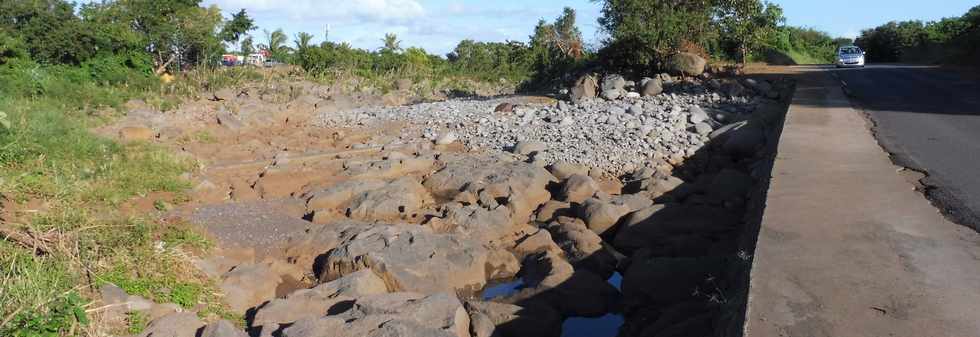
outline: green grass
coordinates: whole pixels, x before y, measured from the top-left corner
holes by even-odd
[[[824,64],[828,64],[833,62],[833,60],[828,60],[808,54],[809,53],[792,50],[790,50],[785,52],[796,64],[803,65]]]
[[[107,121],[103,114],[95,114],[112,106],[76,98],[91,89],[108,103],[142,94],[121,89],[94,87],[84,84],[75,87],[80,93],[64,97],[43,94],[24,97],[0,96],[0,111],[4,112],[6,123],[0,124],[0,196],[15,202],[45,205],[38,213],[18,216],[0,225],[8,229],[32,233],[44,239],[38,252],[22,243],[0,238],[0,336],[50,336],[89,335],[104,328],[87,326],[89,318],[76,314],[93,308],[97,287],[106,283],[115,283],[132,294],[144,296],[159,303],[175,303],[183,307],[199,309],[202,316],[212,315],[233,318],[221,303],[214,284],[189,264],[188,254],[209,250],[211,242],[189,225],[167,223],[119,214],[118,207],[128,200],[155,192],[171,192],[176,198],[164,202],[165,207],[187,200],[188,182],[181,179],[180,175],[192,169],[192,163],[176,158],[166,150],[146,143],[122,144],[95,135],[88,130]],[[121,327],[123,332],[140,330],[146,323],[145,318],[129,317],[130,327]],[[142,92],[151,97],[161,97],[155,92]],[[51,82],[49,86],[58,87],[66,84]]]

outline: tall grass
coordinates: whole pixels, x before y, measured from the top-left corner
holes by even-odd
[[[91,133],[89,128],[106,122],[105,109],[113,111],[128,99],[138,97],[171,100],[205,81],[220,86],[250,79],[249,74],[197,74],[198,78],[185,78],[168,89],[151,82],[106,84],[95,83],[70,68],[41,66],[0,66],[0,87],[0,107],[10,126],[0,126],[0,200],[12,207],[0,213],[0,260],[0,336],[96,335],[104,332],[105,327],[88,325],[88,317],[98,317],[100,312],[93,303],[99,286],[111,281],[133,294],[141,295],[160,303],[172,302],[188,308],[203,306],[202,315],[228,315],[210,281],[190,266],[186,252],[208,250],[208,241],[189,225],[163,223],[150,217],[125,215],[119,212],[119,206],[131,199],[155,192],[169,192],[175,196],[173,202],[184,200],[189,183],[179,177],[193,167],[192,163],[176,158],[165,149],[146,143],[122,144]],[[133,327],[118,327],[124,331],[133,331]],[[133,317],[133,325],[143,324]]]

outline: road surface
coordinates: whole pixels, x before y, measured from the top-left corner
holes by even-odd
[[[980,232],[948,221],[903,177],[871,133],[862,112],[855,109],[832,73],[856,83],[856,92],[882,94],[878,115],[884,116],[886,131],[911,133],[896,139],[907,148],[919,149],[901,142],[920,143],[916,137],[939,137],[959,148],[938,150],[941,158],[965,165],[976,165],[975,144],[968,144],[980,129],[976,127],[972,137],[954,123],[974,116],[949,113],[965,103],[946,102],[936,98],[922,98],[946,110],[928,108],[928,103],[901,105],[916,100],[894,93],[903,90],[909,95],[941,95],[960,84],[949,83],[949,87],[931,87],[940,83],[927,79],[916,80],[914,69],[874,69],[838,71],[819,67],[793,67],[786,70],[799,79],[796,93],[788,112],[776,156],[753,260],[744,332],[746,337],[968,337],[980,335]],[[896,130],[891,122],[906,119],[919,120],[920,128]],[[857,83],[880,77],[886,81],[905,81],[922,83]],[[961,173],[954,169],[946,177],[954,180]],[[931,167],[946,168],[952,166],[944,162]],[[951,160],[944,156],[964,156]]]
[[[868,113],[876,125],[875,130],[878,140],[894,157],[897,164],[927,173],[924,183],[929,186],[928,197],[954,222],[980,230],[980,81],[975,74],[965,74],[959,71],[934,67],[881,65],[858,69],[843,69],[834,71],[847,85],[853,100]]]

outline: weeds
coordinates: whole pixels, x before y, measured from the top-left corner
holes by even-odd
[[[203,316],[213,315],[236,319],[222,304],[214,284],[190,265],[188,253],[210,250],[209,240],[186,224],[172,224],[124,216],[117,211],[119,205],[154,192],[169,192],[175,195],[172,202],[186,201],[189,183],[178,177],[193,167],[192,163],[178,159],[152,144],[119,144],[92,134],[88,129],[106,121],[91,112],[134,97],[160,95],[142,88],[101,87],[84,83],[60,83],[51,77],[52,69],[38,68],[33,72],[47,83],[35,84],[43,90],[20,96],[0,96],[0,110],[6,113],[0,131],[0,198],[16,204],[35,204],[44,206],[26,213],[0,213],[0,288],[0,336],[63,336],[90,333],[85,307],[96,295],[98,285],[113,283],[133,294],[144,296],[159,303],[172,303],[197,310]],[[146,317],[129,316],[129,331],[141,330]],[[80,92],[58,97],[58,92],[70,87]],[[96,100],[77,98],[88,94],[105,96]],[[0,83],[0,91],[11,86]]]

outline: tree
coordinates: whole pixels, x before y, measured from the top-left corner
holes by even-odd
[[[52,64],[78,64],[95,55],[96,52],[91,34],[94,27],[85,27],[80,18],[75,15],[73,4],[60,0],[37,0],[35,1],[0,1],[0,30],[7,30],[15,36],[25,42],[32,58],[40,62]]]
[[[764,3],[760,0],[720,0],[715,7],[716,12],[715,17],[720,27],[722,39],[727,40],[734,44],[736,53],[740,62],[745,62],[749,53],[755,50],[764,44],[776,30],[779,24],[785,21],[782,8],[777,5],[769,3]]]
[[[240,44],[240,50],[242,54],[246,55],[246,56],[255,52],[255,49],[253,40],[252,36],[248,35],[246,35],[242,40]]]
[[[302,52],[310,48],[312,40],[314,36],[311,34],[304,32],[300,32],[295,36],[294,43],[295,43],[297,52]]]
[[[382,40],[383,44],[382,50],[385,51],[395,52],[403,50],[400,46],[401,41],[399,41],[396,34],[392,33],[387,33]]]
[[[232,18],[224,24],[218,36],[224,41],[237,43],[241,37],[249,31],[257,29],[257,26],[254,25],[254,21],[248,16],[245,9],[241,9],[240,11],[232,15]]]
[[[577,59],[583,55],[584,51],[581,32],[576,25],[576,14],[575,10],[569,7],[565,7],[562,14],[557,18],[553,24],[549,23],[544,20],[540,20],[535,28],[534,33],[530,38],[532,48],[555,50],[565,57],[569,57]]]
[[[120,22],[125,22],[140,38],[146,52],[153,56],[158,74],[168,68],[179,70],[194,64],[209,64],[217,60],[217,56],[223,52],[223,47],[216,34],[218,25],[222,22],[220,10],[215,6],[206,8],[200,7],[200,0],[119,0],[111,2],[104,2],[99,5]]]
[[[703,46],[708,44],[713,31],[712,18],[713,10],[712,5],[715,0],[592,0],[603,3],[599,21],[600,27],[609,35],[602,52],[612,67],[643,72],[651,68],[659,68],[668,57],[680,50],[685,45]]]
[[[270,32],[266,30],[264,32],[266,36],[266,42],[265,49],[269,52],[272,59],[280,60],[284,57],[288,50],[286,46],[288,38],[282,29],[277,29],[277,30]]]

